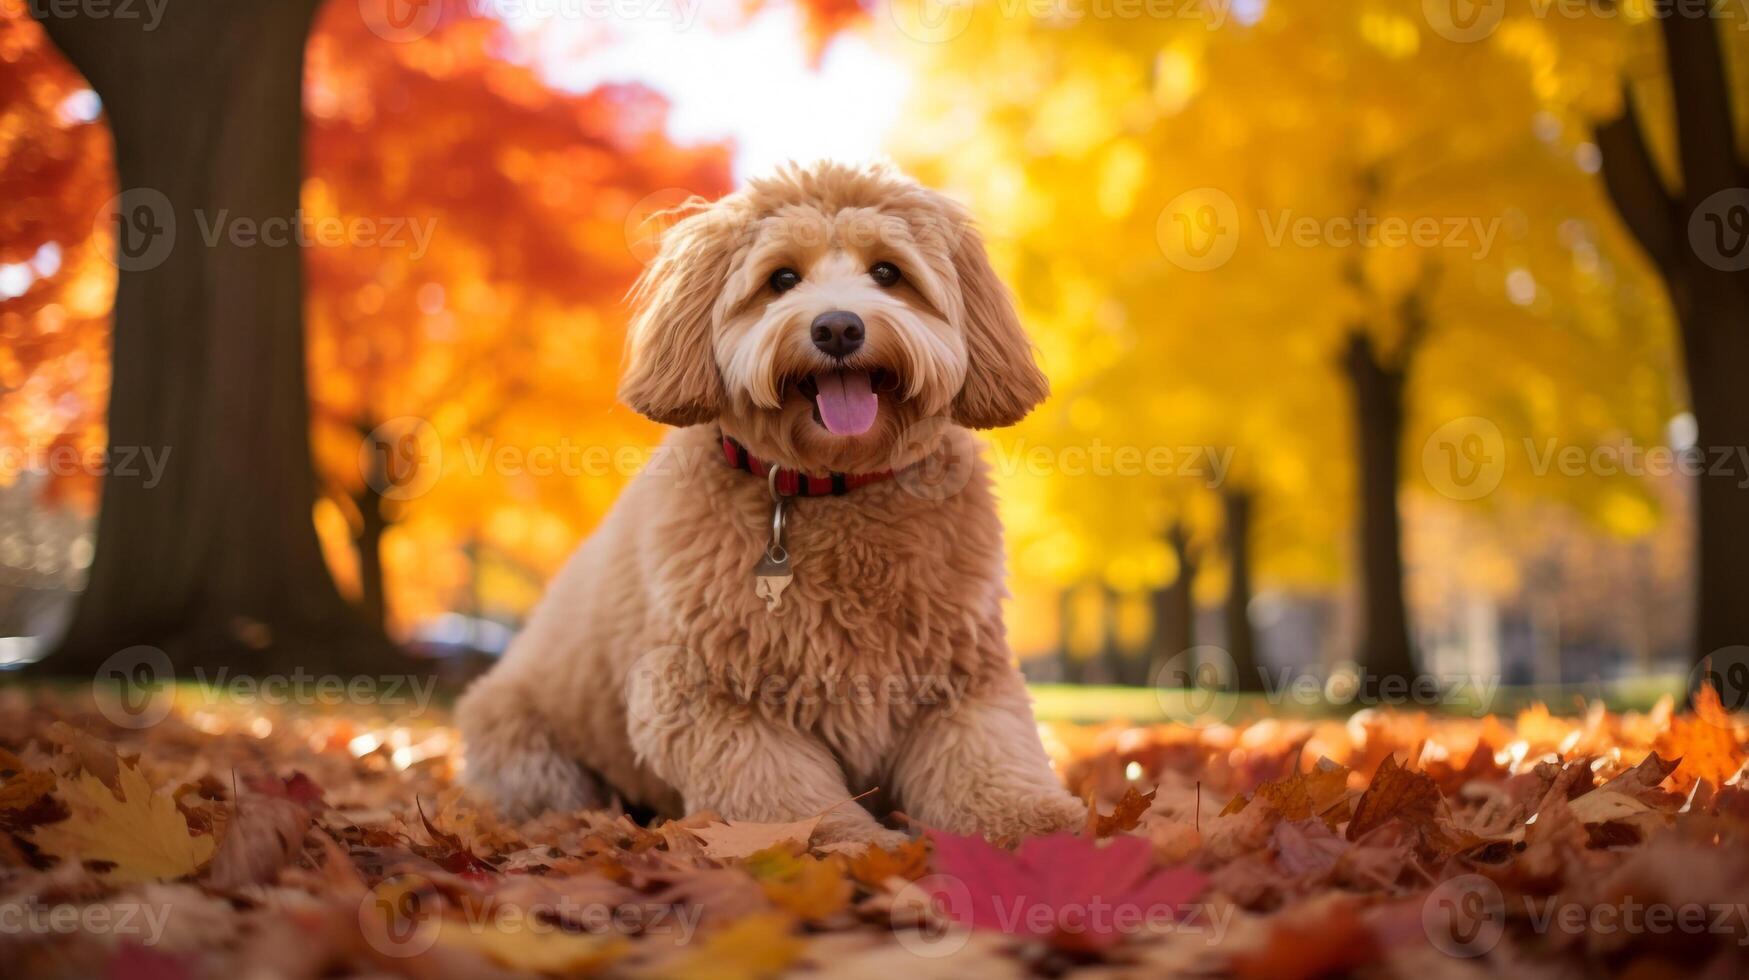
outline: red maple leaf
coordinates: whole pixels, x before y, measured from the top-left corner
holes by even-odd
[[[930,895],[956,921],[970,927],[1043,938],[1059,948],[1090,951],[1106,948],[1152,925],[1177,920],[1189,912],[1185,906],[1203,892],[1208,878],[1189,867],[1155,868],[1150,844],[1141,838],[1121,837],[1100,843],[1066,833],[1028,839],[1012,854],[981,839],[931,831],[937,873],[922,881]]]

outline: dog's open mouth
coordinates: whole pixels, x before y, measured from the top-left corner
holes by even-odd
[[[812,402],[814,420],[836,436],[856,436],[867,432],[874,424],[879,408],[879,391],[896,389],[895,380],[889,372],[879,369],[871,371],[839,369],[821,372],[801,379],[797,382],[798,390]]]

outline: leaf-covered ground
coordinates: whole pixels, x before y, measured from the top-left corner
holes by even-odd
[[[204,978],[399,975],[425,978],[530,975],[753,978],[806,973],[891,980],[1011,975],[1312,977],[1333,976],[1741,976],[1749,958],[1749,792],[1741,784],[1748,730],[1703,696],[1696,713],[1553,715],[1542,709],[1478,721],[1367,711],[1344,722],[1258,722],[1205,729],[1047,726],[1046,740],[1066,781],[1095,805],[1083,834],[994,844],[916,829],[915,842],[895,852],[810,849],[811,819],[784,825],[723,824],[709,813],[646,827],[617,812],[556,813],[516,825],[469,801],[452,783],[461,748],[436,709],[398,718],[327,709],[225,704],[183,692],[168,717],[140,728],[117,727],[85,698],[14,686],[0,690],[0,956],[6,977]]]

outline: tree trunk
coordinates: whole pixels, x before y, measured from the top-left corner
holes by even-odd
[[[380,628],[387,623],[385,576],[381,548],[383,538],[390,524],[383,511],[384,499],[368,487],[354,497],[354,504],[359,508],[361,519],[354,541],[359,570],[360,593],[358,606],[360,614],[370,623]]]
[[[1227,644],[1236,672],[1235,683],[1238,690],[1260,692],[1264,690],[1263,675],[1256,655],[1255,634],[1249,616],[1249,605],[1253,596],[1250,549],[1252,518],[1252,497],[1243,491],[1229,490],[1223,496],[1226,544],[1230,569],[1230,581],[1224,607]]]
[[[1120,632],[1121,596],[1110,585],[1101,583],[1099,589],[1101,616],[1101,658],[1104,666],[1105,682],[1111,684],[1124,684],[1130,682],[1129,660],[1122,646]]]
[[[1404,417],[1403,396],[1404,368],[1383,363],[1368,334],[1358,330],[1350,335],[1345,364],[1353,392],[1357,449],[1359,549],[1361,568],[1361,623],[1360,660],[1372,684],[1387,678],[1411,679],[1416,675],[1403,592],[1400,518],[1397,498]]]
[[[1075,620],[1075,588],[1065,588],[1058,593],[1058,613],[1059,653],[1062,683],[1079,684],[1086,683],[1083,668],[1084,662],[1073,653],[1073,644]]]
[[[1749,644],[1749,604],[1743,597],[1749,579],[1749,490],[1740,485],[1745,477],[1736,461],[1749,443],[1749,388],[1742,380],[1749,367],[1749,199],[1749,176],[1738,150],[1717,17],[1668,16],[1659,19],[1674,102],[1681,191],[1671,192],[1655,167],[1629,91],[1624,93],[1624,115],[1597,130],[1606,187],[1623,221],[1664,278],[1682,337],[1687,385],[1698,432],[1696,444],[1702,471],[1697,478],[1697,570],[1694,658],[1698,661],[1728,646]],[[1730,460],[1715,472],[1715,461]]]
[[[143,643],[163,648],[177,668],[360,670],[396,662],[393,649],[380,631],[363,622],[340,597],[324,563],[312,522],[314,479],[309,449],[300,250],[286,238],[296,229],[301,163],[303,49],[317,0],[184,0],[166,6],[156,30],[144,33],[136,20],[88,15],[43,17],[44,28],[100,95],[113,133],[120,188],[109,442],[114,458],[140,450],[169,454],[157,486],[115,472],[104,478],[94,560],[69,633],[44,668],[60,673],[85,673],[121,648]]]
[[[1196,565],[1183,524],[1175,523],[1167,531],[1167,541],[1174,553],[1178,564],[1177,578],[1169,585],[1155,590],[1152,597],[1153,628],[1152,661],[1148,666],[1148,683],[1152,683],[1154,673],[1161,666],[1195,645],[1195,611],[1193,590]]]

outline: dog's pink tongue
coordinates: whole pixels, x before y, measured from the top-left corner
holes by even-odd
[[[870,375],[866,372],[841,370],[821,373],[815,377],[817,389],[817,403],[822,421],[828,430],[836,435],[851,436],[863,434],[873,425],[878,409],[878,397],[872,389]]]

